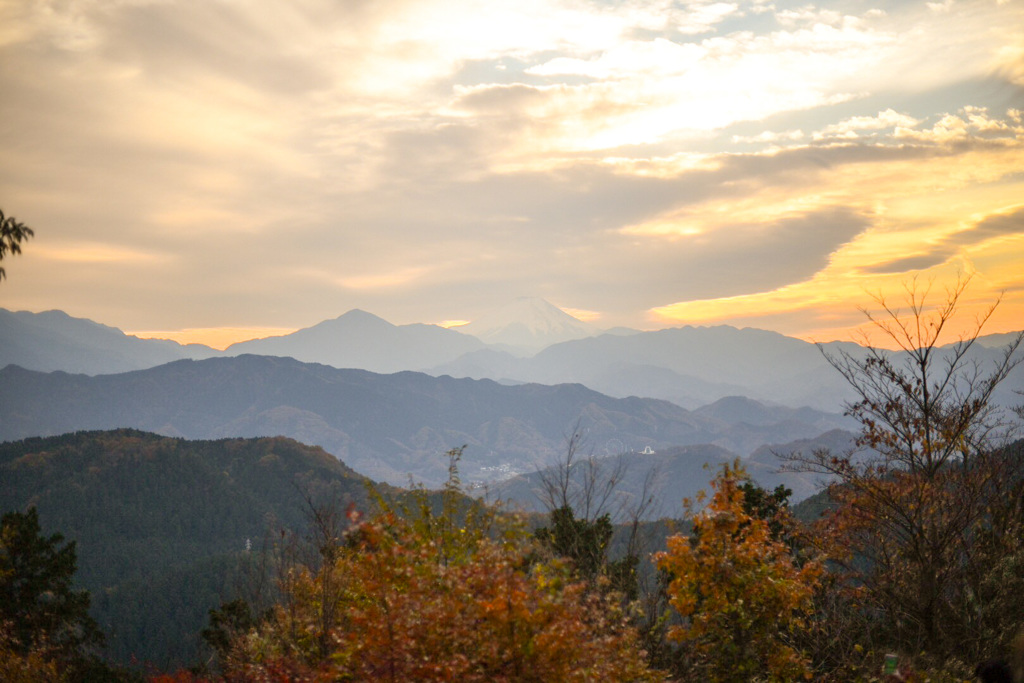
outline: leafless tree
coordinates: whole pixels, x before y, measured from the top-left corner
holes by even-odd
[[[894,307],[881,296],[875,297],[882,313],[865,312],[872,328],[899,349],[895,352],[865,343],[865,356],[821,350],[828,361],[846,380],[858,398],[846,404],[846,412],[861,424],[857,446],[877,452],[877,457],[858,458],[852,453],[834,454],[827,451],[789,455],[786,469],[829,474],[836,483],[829,490],[840,506],[829,522],[832,533],[853,551],[849,568],[856,571],[879,611],[887,613],[900,631],[918,646],[940,650],[978,634],[965,607],[972,583],[991,559],[979,556],[979,529],[995,518],[993,510],[1020,476],[1020,460],[1004,457],[997,448],[1013,431],[1007,412],[993,401],[995,389],[1023,359],[1017,352],[1024,338],[1019,334],[988,364],[981,363],[972,352],[998,301],[976,318],[973,326],[952,345],[941,345],[961,303],[970,278],[960,278],[936,307],[931,304],[931,289],[913,280],[906,285],[905,308]]]
[[[620,490],[630,463],[624,457],[599,459],[591,455],[581,456],[581,448],[586,444],[581,421],[577,421],[567,439],[566,455],[553,467],[541,471],[541,487],[538,495],[549,512],[550,526],[538,531],[538,536],[556,552],[570,558],[582,578],[592,582],[602,576],[607,576],[628,600],[636,599],[640,588],[641,574],[638,570],[641,558],[647,556],[646,537],[641,523],[653,504],[652,485],[656,472],[648,472],[639,495],[629,496]],[[615,522],[626,532],[624,543],[620,540],[621,557],[612,560],[608,555],[613,538],[616,534]]]
[[[320,658],[326,658],[330,651],[330,635],[336,626],[338,607],[343,586],[343,577],[339,576],[336,567],[350,522],[351,516],[338,500],[315,501],[310,494],[304,494],[308,526],[307,541],[311,554],[305,565],[320,578],[318,587],[320,592],[317,631],[318,646]]]
[[[539,471],[541,485],[538,495],[548,512],[561,508],[572,509],[575,515],[582,519],[593,520],[608,512],[614,517],[620,510],[612,509],[617,489],[625,475],[627,463],[620,457],[615,459],[597,459],[591,454],[582,455],[580,450],[587,446],[582,421],[578,419],[567,438],[565,455],[553,466]]]

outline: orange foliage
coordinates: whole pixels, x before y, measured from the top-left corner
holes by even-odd
[[[51,653],[47,652],[44,644],[37,644],[26,652],[12,636],[9,622],[0,622],[0,681],[7,683],[53,683],[62,680],[57,664]]]
[[[316,631],[320,575],[306,572],[294,583],[295,610],[280,609],[269,628],[244,643],[232,678],[256,681],[304,680],[463,681],[654,681],[662,678],[647,669],[636,635],[613,600],[587,593],[582,585],[570,583],[567,568],[557,563],[537,563],[528,542],[520,535],[498,540],[478,537],[464,553],[439,553],[440,539],[389,513],[351,528],[335,562],[333,576],[339,581],[337,621],[329,635],[330,649],[326,658],[321,658],[315,645],[321,638]]]
[[[813,593],[824,570],[818,561],[809,561],[798,567],[787,544],[773,539],[768,522],[745,513],[741,485],[746,476],[738,464],[726,467],[712,483],[715,492],[707,508],[693,518],[694,537],[675,536],[668,539],[668,550],[655,556],[659,567],[673,576],[668,591],[671,604],[683,618],[683,623],[670,628],[669,637],[689,648],[696,672],[703,680],[722,681],[762,679],[793,680],[811,676],[807,659],[790,644],[794,633],[806,628],[805,618],[811,609]]]

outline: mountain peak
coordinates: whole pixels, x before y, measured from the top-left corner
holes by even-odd
[[[292,357],[301,361],[347,368],[360,368],[376,372],[397,372],[402,370],[427,368],[452,361],[463,353],[475,350],[483,346],[479,341],[440,327],[425,325],[397,326],[371,313],[354,308],[340,316],[282,336],[241,342],[228,348],[227,355],[238,355],[244,353]]]
[[[381,317],[360,308],[353,308],[337,317],[355,317],[364,316],[374,318],[379,318]]]
[[[366,324],[384,324],[390,327],[393,326],[390,322],[374,314],[358,308],[354,308],[339,316],[332,321],[323,321],[326,322],[342,322]]]
[[[0,367],[12,363],[30,369],[44,371],[62,370],[73,373],[106,374],[140,369],[195,355],[203,355],[203,347],[197,346],[187,349],[176,343],[165,340],[143,339],[125,334],[122,330],[87,319],[75,317],[61,310],[50,310],[39,313],[24,311],[12,312],[0,308]]]
[[[522,351],[535,352],[552,344],[597,335],[601,330],[576,318],[541,297],[520,297],[497,309],[491,311],[470,323],[456,329],[461,332],[474,336],[489,344],[502,345]]]

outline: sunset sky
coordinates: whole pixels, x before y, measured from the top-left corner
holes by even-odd
[[[305,327],[358,307],[397,323],[470,320],[519,296],[539,296],[599,326],[650,329],[684,324],[753,326],[818,340],[848,338],[872,292],[893,297],[913,275],[940,291],[960,274],[973,275],[968,304],[1004,298],[988,332],[1024,329],[1024,0],[843,0],[817,4],[763,0],[680,2],[536,0],[299,0],[256,2],[241,0],[0,0],[0,208],[37,231],[20,256],[5,259],[0,308],[37,311],[58,309],[134,332],[217,344]]]

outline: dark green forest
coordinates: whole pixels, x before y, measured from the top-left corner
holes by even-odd
[[[323,450],[282,438],[189,441],[127,429],[101,432],[85,432],[0,444],[0,511],[22,511],[36,507],[44,532],[58,532],[76,544],[78,559],[76,585],[92,594],[92,615],[107,636],[107,656],[120,663],[151,663],[161,669],[198,662],[201,655],[199,632],[206,624],[208,611],[235,597],[249,557],[259,552],[267,534],[277,529],[304,529],[307,499],[365,506],[367,499],[366,480]]]

